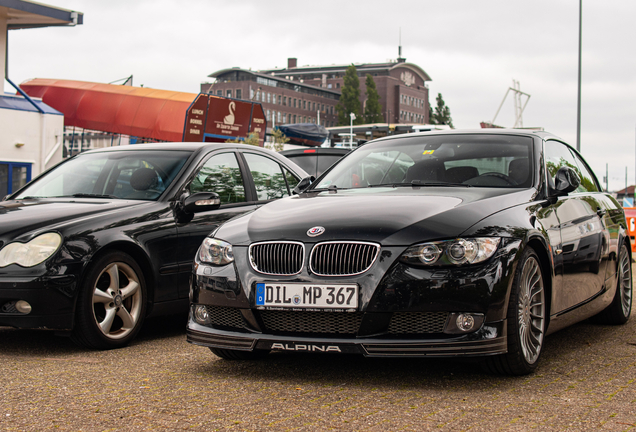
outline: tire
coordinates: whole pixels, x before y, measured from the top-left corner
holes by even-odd
[[[593,322],[601,324],[618,325],[625,324],[628,320],[631,312],[632,304],[632,295],[633,291],[632,280],[631,257],[626,243],[622,243],[620,250],[618,260],[616,293],[611,304],[605,309],[593,318]]]
[[[487,358],[483,363],[484,369],[491,373],[510,375],[525,375],[534,371],[537,367],[543,346],[546,324],[547,309],[543,275],[539,259],[535,251],[529,246],[523,253],[516,271],[510,296],[507,314],[507,337],[508,353]]]
[[[77,309],[75,324],[71,337],[74,342],[87,347],[97,349],[111,349],[126,346],[138,333],[143,323],[145,316],[147,299],[145,281],[141,270],[137,263],[127,254],[117,251],[111,251],[99,258],[91,265],[81,286],[78,298]]]
[[[217,356],[223,359],[228,360],[254,360],[261,359],[265,357],[270,353],[266,350],[242,351],[229,349],[225,349],[215,348],[209,347],[210,351]]]

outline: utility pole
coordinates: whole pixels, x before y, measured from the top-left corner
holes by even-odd
[[[578,73],[578,89],[577,112],[577,135],[576,150],[580,153],[580,142],[581,120],[581,75],[582,63],[581,59],[582,55],[582,0],[579,0],[579,38]]]

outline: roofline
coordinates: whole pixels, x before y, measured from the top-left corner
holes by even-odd
[[[399,67],[404,67],[411,70],[421,77],[423,81],[432,81],[431,77],[420,67],[412,63],[402,62],[398,62],[396,63],[380,63],[352,64],[358,69],[362,71],[371,70],[392,70]],[[298,75],[308,73],[313,71],[318,72],[328,70],[334,72],[344,72],[351,64],[347,64],[345,65],[313,66],[304,66],[291,69],[286,68],[278,69],[263,70],[258,72],[265,74],[273,73],[277,74]]]
[[[271,75],[259,72],[255,72],[250,70],[241,69],[243,68],[233,67],[235,68],[228,68],[220,70],[207,76],[212,78],[216,78],[226,73],[239,71],[247,73],[257,77],[278,81],[313,89],[317,90],[322,91],[336,95],[340,95],[341,93],[337,91],[316,86],[297,81],[289,80],[275,75]]]
[[[12,24],[7,21],[7,29],[10,30],[56,26],[71,26],[83,24],[83,13],[75,11],[52,6],[28,0],[0,0],[0,7],[4,7],[51,19],[61,21],[58,23],[42,23],[36,21],[32,23]]]

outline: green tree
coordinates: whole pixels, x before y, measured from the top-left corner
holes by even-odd
[[[226,140],[226,143],[238,143],[250,145],[259,146],[259,135],[256,133],[249,133],[248,137],[243,139],[242,138],[238,138]]]
[[[370,74],[367,74],[365,83],[366,85],[366,96],[367,98],[364,113],[364,119],[366,123],[378,123],[383,122],[382,108],[379,101],[380,97],[378,93],[374,79]]]
[[[340,99],[336,107],[338,114],[338,125],[350,125],[350,113],[354,114],[356,118],[353,123],[356,124],[363,124],[363,119],[361,113],[359,81],[356,67],[352,64],[346,70]]]
[[[273,142],[269,144],[268,148],[278,152],[283,150],[285,143],[289,142],[289,138],[277,127],[272,131],[271,135],[273,139]]]
[[[454,129],[450,112],[450,109],[446,106],[441,94],[442,93],[438,93],[436,100],[437,105],[434,110],[429,103],[429,120],[430,124],[447,125]]]

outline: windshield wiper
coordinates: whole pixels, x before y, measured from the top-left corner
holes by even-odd
[[[102,198],[115,199],[119,199],[119,197],[112,195],[90,194],[92,193],[77,193],[72,195],[71,196],[71,197],[78,198]]]
[[[337,187],[337,185],[331,185],[326,188],[319,188],[311,189],[312,192],[329,191],[347,190],[351,188]]]
[[[432,182],[428,182],[424,183],[417,180],[413,180],[412,182],[396,183],[387,183],[371,185],[367,186],[369,187],[423,187],[421,186],[430,187],[439,187],[437,186],[446,187],[472,187],[472,185],[461,183]]]

